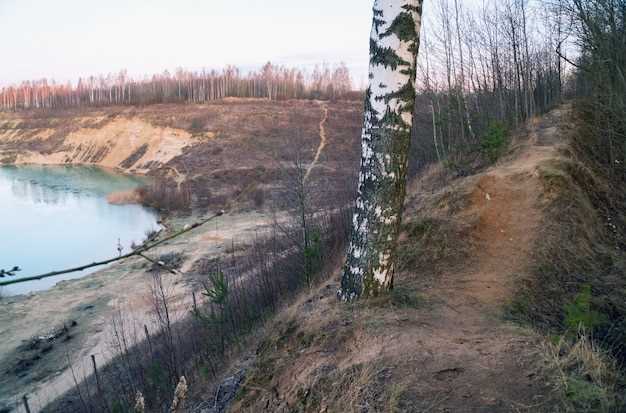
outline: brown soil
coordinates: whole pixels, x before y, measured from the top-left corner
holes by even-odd
[[[546,202],[538,172],[541,162],[559,157],[558,126],[569,109],[565,107],[529,124],[527,133],[517,137],[510,155],[482,174],[460,179],[443,189],[429,193],[421,188],[433,187],[427,177],[411,186],[418,189],[406,210],[407,232],[402,237],[402,251],[415,249],[420,266],[408,265],[397,277],[395,291],[389,296],[349,306],[338,303],[335,297],[337,280],[316,290],[285,311],[271,329],[272,333],[257,350],[255,367],[250,371],[232,411],[269,412],[307,411],[507,412],[555,412],[555,395],[546,378],[541,353],[542,339],[538,334],[505,321],[506,307],[529,272],[530,253],[535,243]],[[437,223],[428,237],[422,230],[422,222]],[[464,257],[455,262],[449,257]]]

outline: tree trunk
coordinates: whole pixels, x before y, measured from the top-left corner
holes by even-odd
[[[467,102],[465,96],[465,86],[466,88],[463,48],[461,37],[461,34],[459,18],[459,9],[458,0],[454,0],[455,8],[455,19],[458,44],[460,61],[461,81],[461,85],[459,89],[459,104],[461,108],[461,115],[465,124],[461,126],[466,129],[469,134],[471,142],[475,143],[476,141],[472,126],[468,107],[467,106]]]
[[[374,296],[392,287],[396,255],[396,248],[406,190],[407,165],[415,100],[416,67],[423,0],[376,0],[374,4],[374,16],[370,42],[370,57],[369,86],[366,92],[364,124],[362,135],[362,152],[357,201],[353,222],[351,241],[338,295],[343,301],[351,301],[360,297]]]

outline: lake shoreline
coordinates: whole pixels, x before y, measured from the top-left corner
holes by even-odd
[[[0,219],[0,233],[20,235],[0,239],[0,268],[9,269],[16,266],[22,269],[11,278],[17,279],[29,277],[108,259],[119,254],[120,247],[127,250],[133,245],[138,245],[146,239],[146,234],[159,228],[158,221],[162,218],[155,209],[136,204],[114,205],[108,202],[106,198],[109,194],[135,190],[145,185],[145,181],[141,178],[124,174],[114,173],[99,167],[30,165],[32,166],[0,166],[0,201],[3,205],[3,213]],[[47,278],[27,284],[14,283],[2,289],[5,295],[13,295],[47,289],[53,285]],[[69,279],[86,275],[90,271],[64,276]]]

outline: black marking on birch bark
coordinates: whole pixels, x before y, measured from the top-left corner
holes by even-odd
[[[411,64],[399,57],[393,49],[389,47],[381,47],[374,39],[370,39],[370,64],[381,65],[387,68],[391,67],[390,68],[395,71],[398,66],[408,66]]]
[[[403,5],[402,8],[407,11],[411,11],[415,12],[420,15],[422,14],[422,6],[421,1],[417,6],[407,5]]]
[[[398,113],[413,113],[415,102],[415,88],[412,82],[406,84],[399,90],[388,94],[381,98],[388,105],[392,99],[396,99],[404,103],[398,109]],[[411,125],[407,125],[401,118],[401,122],[397,125],[410,129]]]
[[[409,49],[410,52],[413,53],[417,54],[419,49],[421,39],[418,32],[418,36],[416,41],[410,44]]]
[[[378,111],[376,111],[376,109],[372,107],[371,103],[372,97],[372,91],[371,87],[366,88],[365,96],[364,113],[368,116],[375,118],[379,115]],[[369,121],[373,121],[370,118]]]
[[[413,17],[410,12],[402,12],[396,17],[388,29],[384,33],[380,34],[380,38],[384,38],[394,34],[403,42],[410,42],[414,41],[417,37],[415,22]]]
[[[375,8],[373,10],[374,17],[373,22],[373,24],[377,34],[379,33],[379,31],[380,27],[386,24],[386,21],[381,18],[379,18],[383,16],[383,11]]]
[[[387,110],[384,115],[382,119],[378,122],[381,126],[384,125],[394,126],[403,129],[410,128],[410,126],[404,121],[399,113],[389,110]],[[399,135],[402,132],[397,131]]]

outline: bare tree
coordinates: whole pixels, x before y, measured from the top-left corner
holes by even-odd
[[[287,220],[276,217],[274,221],[274,225],[284,237],[289,239],[301,260],[302,274],[308,286],[311,286],[313,274],[318,271],[317,253],[318,235],[314,224],[316,211],[320,212],[315,198],[319,193],[315,181],[308,176],[309,166],[305,160],[305,156],[301,148],[302,143],[299,134],[293,140],[288,155],[290,159],[286,162],[280,162],[280,170],[281,194],[277,207],[277,211],[287,211],[288,215]]]
[[[220,72],[203,70],[199,72],[190,72],[179,67],[173,75],[166,71],[140,80],[129,77],[126,70],[105,76],[82,78],[74,85],[70,83],[58,84],[43,79],[38,81],[26,81],[16,85],[0,88],[0,110],[10,111],[21,110],[113,105],[134,105],[164,103],[199,103],[231,97],[242,97],[265,98],[270,100],[289,99],[342,99],[349,95],[352,90],[352,84],[348,68],[342,63],[333,67],[324,66],[323,70],[317,70],[309,78],[303,70],[275,65],[269,62],[258,71],[244,73],[234,66],[228,66]]]

